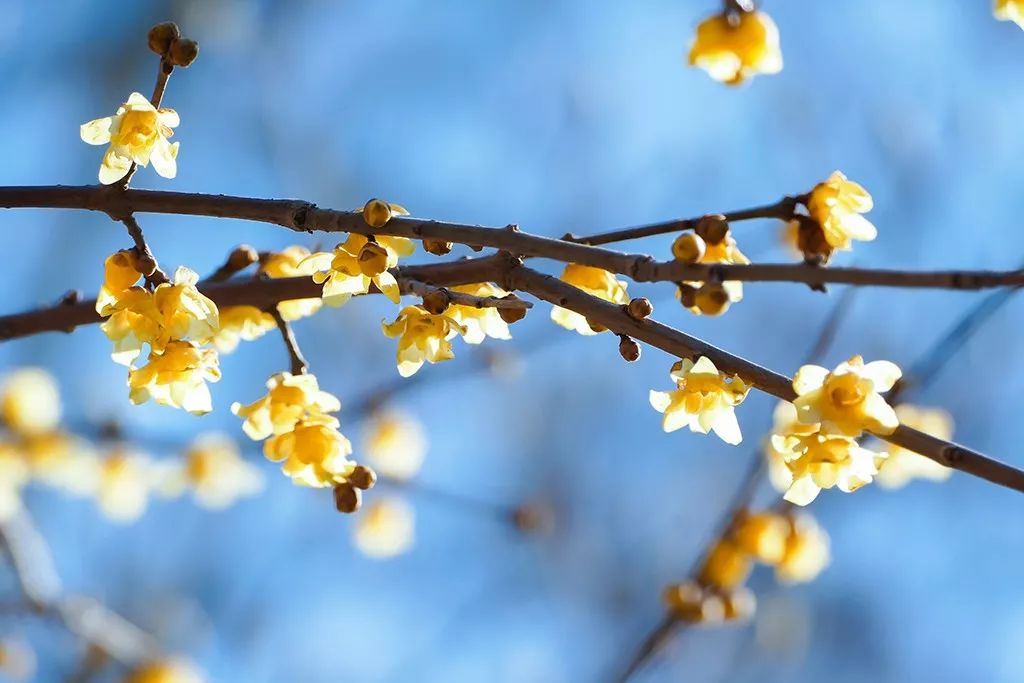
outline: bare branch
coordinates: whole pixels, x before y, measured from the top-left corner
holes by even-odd
[[[289,323],[284,319],[279,311],[278,307],[275,305],[267,308],[266,311],[273,317],[278,328],[281,334],[289,355],[290,361],[290,371],[292,375],[298,375],[305,374],[308,369],[308,364],[301,352],[297,340]]]

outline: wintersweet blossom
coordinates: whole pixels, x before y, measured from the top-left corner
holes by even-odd
[[[367,461],[381,474],[396,479],[406,480],[416,475],[419,471],[425,458],[427,447],[426,433],[419,421],[412,416],[392,409],[374,416],[368,425],[367,434],[364,441]]]
[[[112,184],[125,177],[134,163],[144,167],[151,161],[157,173],[166,178],[174,178],[177,172],[176,159],[178,153],[179,143],[170,144],[169,140],[180,121],[178,114],[172,109],[166,108],[157,109],[141,93],[133,92],[125,103],[119,107],[115,115],[92,120],[81,126],[80,134],[83,141],[93,145],[109,145],[100,166],[99,181],[104,184]]]
[[[374,237],[372,241],[366,236],[352,233],[346,241],[336,246],[333,253],[320,252],[307,257],[301,265],[314,271],[313,276],[314,281],[323,285],[323,302],[331,306],[340,306],[346,303],[352,296],[369,293],[371,284],[376,286],[392,303],[400,303],[400,291],[398,282],[388,269],[396,267],[400,257],[410,256],[415,250],[415,244],[410,240],[402,237],[380,236]]]
[[[821,227],[828,244],[837,249],[844,250],[851,250],[851,240],[870,241],[876,239],[877,231],[874,225],[861,215],[871,210],[874,204],[869,193],[860,185],[847,179],[843,173],[837,170],[827,180],[813,187],[806,203],[808,213]]]
[[[252,496],[262,491],[264,487],[264,476],[259,468],[243,459],[236,443],[230,438],[223,434],[208,433],[197,438],[184,454],[183,478],[186,487],[191,490],[197,503],[209,509],[226,509],[240,498]]]
[[[663,430],[670,433],[687,425],[691,431],[706,434],[711,430],[727,443],[735,445],[741,442],[742,438],[734,409],[747,395],[749,387],[742,379],[735,375],[730,378],[721,374],[709,358],[701,356],[696,363],[688,359],[681,360],[674,365],[670,376],[677,382],[677,389],[666,392],[652,390],[649,397],[652,407],[664,414]]]
[[[100,468],[100,460],[93,445],[83,438],[55,430],[23,439],[17,446],[30,469],[33,478],[52,487],[57,488],[76,496],[92,496],[96,491]]]
[[[5,426],[19,436],[28,436],[42,434],[53,430],[60,421],[62,409],[59,391],[53,376],[41,368],[27,367],[13,371],[0,382],[0,418]]]
[[[104,280],[97,297],[96,304],[96,312],[104,316],[109,315],[121,298],[125,296],[126,291],[132,288],[138,282],[142,275],[139,269],[138,258],[134,250],[126,249],[114,253],[107,258],[104,263]]]
[[[845,492],[852,492],[869,483],[878,472],[877,463],[887,456],[883,453],[878,453],[859,446],[853,438],[821,432],[807,435],[772,435],[773,447],[785,454],[786,463],[792,474],[792,481],[783,498],[797,505],[806,505],[815,499],[821,490],[836,487]]]
[[[787,401],[780,401],[776,406],[773,413],[773,426],[769,436],[764,439],[763,450],[768,466],[768,478],[773,487],[780,493],[785,492],[792,483],[792,473],[786,463],[786,458],[790,453],[777,450],[774,445],[771,434],[784,435],[803,435],[816,433],[820,427],[817,423],[811,424],[805,424],[799,421],[795,406]]]
[[[743,298],[743,286],[741,281],[708,282],[694,281],[687,281],[683,284],[695,289],[690,296],[684,295],[684,288],[677,290],[677,296],[686,306],[688,310],[696,314],[719,315],[725,312],[731,304],[740,302]],[[673,246],[673,252],[680,261],[680,249],[677,245],[682,241],[699,241],[700,247],[695,259],[687,262],[702,264],[750,264],[749,260],[740,250],[727,226],[724,232],[716,236],[719,240],[705,239],[696,234],[685,233],[678,238]]]
[[[214,349],[202,348],[191,342],[179,341],[169,341],[162,354],[149,353],[149,363],[140,368],[130,368],[129,373],[129,399],[136,404],[141,404],[151,399],[158,404],[180,408],[197,415],[209,413],[212,409],[211,395],[206,382],[217,382],[221,376],[217,355]]]
[[[96,499],[102,513],[110,520],[121,523],[129,523],[137,520],[145,511],[151,489],[150,462],[145,455],[119,447],[101,461],[96,495]]]
[[[407,551],[413,544],[415,533],[415,513],[411,506],[402,498],[391,496],[376,499],[366,506],[356,521],[353,531],[353,539],[356,547],[367,556],[378,559],[383,559],[399,555]]]
[[[310,255],[309,249],[298,245],[289,247],[282,251],[261,255],[259,273],[273,279],[293,277],[310,276],[316,271],[310,263],[304,263]],[[320,310],[323,304],[321,298],[309,298],[279,302],[277,308],[282,318],[287,321],[292,321],[313,315]]]
[[[212,341],[219,329],[219,312],[214,302],[197,290],[198,273],[186,267],[179,267],[175,272],[172,282],[159,284],[153,292],[153,302],[160,316],[161,334],[159,339],[154,342],[154,350],[161,352],[164,344],[172,340],[183,341],[191,341],[201,345]]]
[[[790,530],[790,524],[786,518],[778,514],[767,512],[760,513],[750,513],[743,515],[733,530],[732,538],[742,550],[762,563],[774,565],[778,563],[785,554],[787,541]]]
[[[311,487],[327,487],[346,481],[356,464],[347,457],[352,453],[351,443],[337,428],[338,422],[335,418],[325,415],[310,415],[294,425],[292,430],[269,438],[264,445],[264,455],[273,462],[282,462],[282,471],[291,478],[294,483]]]
[[[626,281],[617,280],[613,274],[603,269],[571,263],[566,265],[560,279],[591,295],[612,303],[621,304],[629,303]],[[577,332],[582,335],[594,335],[605,328],[598,326],[596,330],[581,314],[562,307],[554,307],[551,312],[551,319],[560,326]]]
[[[793,377],[793,387],[798,397],[793,402],[800,422],[807,424],[819,423],[822,432],[853,437],[861,436],[864,430],[883,435],[891,434],[899,425],[899,419],[893,409],[878,392],[888,391],[902,375],[898,366],[888,361],[876,361],[865,364],[861,356],[853,356],[830,372],[825,368],[814,365],[803,365]]]
[[[446,313],[431,314],[421,306],[408,306],[403,308],[396,319],[392,323],[382,322],[382,328],[385,335],[393,338],[398,336],[397,365],[399,374],[404,377],[413,376],[426,361],[432,364],[454,358],[454,353],[450,339],[458,335],[466,333],[466,328]]]
[[[995,0],[993,10],[995,18],[1002,21],[1012,21],[1022,28],[1024,28],[1024,0]]]
[[[712,548],[705,559],[698,577],[701,584],[713,586],[724,589],[736,588],[744,583],[752,570],[752,562],[749,556],[735,543],[728,539],[720,539]]]
[[[503,319],[498,309],[493,307],[476,307],[455,304],[449,307],[447,312],[453,319],[464,327],[463,340],[470,344],[480,344],[487,337],[502,340],[512,339],[508,323]],[[451,287],[451,291],[483,298],[490,297],[500,298],[506,296],[508,292],[490,283],[480,283]]]
[[[776,565],[776,578],[783,583],[801,583],[813,580],[827,567],[830,561],[830,541],[827,533],[809,514],[794,514],[788,516],[790,529],[786,542],[785,551],[780,560]]]
[[[231,407],[232,412],[245,420],[242,427],[245,434],[254,440],[261,440],[273,435],[279,435],[291,431],[298,422],[311,415],[322,415],[340,410],[340,402],[333,394],[320,390],[316,376],[310,373],[297,375],[282,371],[270,377],[266,384],[269,393],[247,406],[236,402]]]
[[[714,15],[699,23],[689,55],[689,65],[701,67],[715,80],[731,85],[736,85],[757,74],[772,74],[780,72],[783,66],[778,30],[773,20],[764,12],[740,12]]]
[[[668,586],[663,593],[663,601],[674,616],[681,621],[691,623],[716,624],[726,620],[725,605],[720,593],[726,592],[717,588],[710,589],[695,581],[687,581],[681,583]]]
[[[251,341],[259,338],[277,326],[273,316],[253,306],[243,305],[226,307],[219,310],[219,329],[212,341],[220,353],[229,353],[235,350],[242,340]]]
[[[879,486],[889,489],[899,488],[907,484],[911,479],[920,478],[935,481],[944,481],[950,477],[953,470],[929,458],[904,448],[893,445],[889,449],[889,456],[880,464],[876,479]],[[920,408],[904,404],[895,407],[895,412],[900,423],[944,440],[949,440],[953,434],[953,419],[946,411],[939,409]]]
[[[21,509],[21,490],[28,482],[31,476],[31,470],[20,452],[11,444],[0,441],[0,522],[9,519]]]
[[[125,678],[124,683],[204,683],[205,678],[191,663],[178,659],[161,659],[147,662],[134,670]]]

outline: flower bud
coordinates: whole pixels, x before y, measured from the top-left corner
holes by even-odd
[[[450,295],[447,290],[441,288],[437,289],[433,289],[423,295],[422,300],[424,308],[430,313],[436,315],[444,313],[450,305],[451,299]]]
[[[387,269],[388,263],[388,253],[386,248],[377,243],[372,241],[367,241],[362,247],[358,256],[358,265],[361,273],[368,277],[374,277],[379,275]]]
[[[226,262],[227,268],[234,272],[238,272],[255,263],[259,260],[258,252],[252,246],[243,244],[238,246],[230,253]]]
[[[695,228],[695,233],[703,239],[707,244],[714,245],[719,244],[725,240],[729,233],[729,225],[724,216],[720,214],[708,214],[701,218],[698,222]]]
[[[339,512],[348,514],[357,511],[361,505],[361,490],[356,488],[351,484],[346,482],[335,485],[333,492],[336,507]]]
[[[721,283],[711,282],[705,282],[697,291],[695,297],[695,305],[704,315],[715,316],[723,314],[729,307],[731,302],[728,294],[724,287]]]
[[[422,243],[424,250],[431,254],[438,256],[443,256],[449,254],[454,246],[452,242],[428,239],[424,239]]]
[[[756,610],[756,598],[753,592],[744,586],[722,594],[724,612],[723,616],[725,621],[746,621],[753,617]]]
[[[685,232],[675,239],[672,245],[672,253],[675,259],[683,263],[690,264],[699,262],[703,257],[706,251],[706,243],[704,239],[695,233],[689,232]]]
[[[636,320],[643,320],[650,316],[653,312],[653,306],[649,300],[643,297],[632,298],[626,308],[629,315]]]
[[[364,206],[362,214],[365,222],[371,227],[378,228],[383,226],[391,220],[393,214],[390,205],[382,200],[374,198],[368,201]]]
[[[629,362],[633,362],[639,359],[641,355],[641,347],[636,341],[625,335],[620,336],[619,352],[623,359]]]
[[[662,593],[663,601],[668,609],[678,620],[690,623],[697,623],[704,621],[703,604],[705,600],[704,592],[700,586],[690,580],[683,583],[668,585]]]
[[[350,484],[358,489],[367,490],[373,487],[377,480],[377,476],[374,470],[364,465],[357,465],[348,476],[347,479]]]
[[[677,293],[681,303],[685,308],[692,308],[696,306],[696,296],[698,288],[691,285],[680,284]]]
[[[167,54],[173,41],[180,39],[180,31],[176,24],[172,22],[162,22],[154,26],[149,30],[148,37],[148,41],[149,49],[161,57]]]
[[[175,66],[186,67],[190,66],[197,58],[199,49],[196,41],[189,39],[183,39],[179,38],[172,41],[167,54],[168,61]]]
[[[524,307],[512,307],[506,308],[502,307],[497,309],[499,315],[504,322],[508,324],[512,324],[521,320],[526,316],[527,309]],[[502,298],[519,301],[519,298],[513,294],[509,294]]]

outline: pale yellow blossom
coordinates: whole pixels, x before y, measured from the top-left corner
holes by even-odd
[[[741,12],[733,14],[716,14],[699,23],[689,55],[689,63],[705,70],[715,80],[732,85],[736,85],[757,74],[774,74],[782,70],[783,64],[778,30],[773,20],[764,12]]]
[[[787,540],[790,529],[790,524],[787,519],[780,515],[768,512],[744,514],[735,526],[732,533],[732,538],[741,549],[749,555],[763,563],[774,565],[780,561],[785,553]]]
[[[994,0],[993,12],[996,19],[1003,21],[1012,21],[1022,28],[1024,28],[1024,0]]]
[[[274,279],[307,276],[312,276],[315,271],[312,263],[304,263],[310,255],[309,250],[301,246],[290,246],[283,251],[262,255],[260,260],[259,273]],[[285,301],[278,303],[278,310],[284,320],[291,321],[310,316],[319,311],[324,302],[319,297]]]
[[[52,487],[61,489],[70,494],[78,496],[89,496],[95,493],[98,483],[100,467],[100,460],[93,445],[85,439],[59,431],[52,431],[23,439],[18,445],[22,455],[29,467],[33,478]]]
[[[191,341],[201,345],[212,341],[219,329],[219,312],[213,301],[197,290],[198,274],[187,267],[179,267],[175,272],[172,282],[159,284],[153,292],[153,301],[160,316],[161,334],[158,340],[153,341],[153,349],[159,353],[163,351],[164,345],[171,340],[180,341]]]
[[[397,266],[400,258],[410,256],[415,251],[415,244],[407,238],[388,236],[378,236],[371,242],[366,236],[352,233],[346,241],[336,246],[333,253],[321,252],[313,254],[303,261],[302,266],[313,270],[313,281],[323,285],[322,295],[324,303],[333,306],[342,306],[354,295],[369,293],[371,284],[376,286],[391,302],[400,303],[400,294],[398,282],[388,270]]]
[[[847,179],[845,175],[837,170],[827,180],[813,187],[806,204],[808,213],[821,227],[828,244],[839,250],[851,250],[851,240],[870,241],[877,237],[877,230],[874,225],[861,215],[871,210],[874,204],[869,193],[860,185]]]
[[[259,468],[243,459],[236,443],[224,434],[207,433],[197,438],[185,453],[183,467],[185,485],[192,492],[197,503],[209,509],[223,509],[235,503],[240,498],[252,496],[262,491],[264,487],[264,476]]]
[[[739,546],[729,539],[720,539],[712,548],[705,559],[699,573],[700,584],[713,586],[724,589],[736,588],[744,583],[752,570],[752,560]]]
[[[865,364],[861,356],[854,356],[830,372],[825,368],[814,365],[806,365],[800,368],[793,379],[793,388],[798,396],[794,401],[799,421],[805,424],[820,423],[822,432],[853,437],[861,436],[864,430],[883,435],[891,434],[900,423],[893,409],[879,393],[890,390],[902,373],[896,365],[888,361],[876,361]]]
[[[413,544],[415,532],[415,514],[411,506],[403,499],[393,496],[377,498],[365,507],[355,522],[353,530],[353,539],[356,547],[367,556],[380,559],[397,556],[407,551]]]
[[[445,361],[454,358],[454,353],[450,339],[465,332],[465,328],[445,313],[433,315],[420,306],[408,306],[402,309],[394,322],[382,322],[383,333],[389,337],[398,337],[398,348],[396,358],[399,374],[404,377],[408,377],[416,373],[425,362],[434,363]]]
[[[149,363],[138,369],[130,368],[128,381],[130,401],[138,405],[151,399],[158,404],[179,408],[196,415],[206,414],[212,410],[211,395],[206,382],[217,382],[221,376],[216,350],[199,347],[190,342],[170,341],[162,354],[149,353]]]
[[[21,509],[21,490],[29,481],[31,473],[28,463],[16,447],[6,442],[0,442],[0,522],[9,519]]]
[[[709,358],[702,356],[695,363],[687,358],[674,365],[671,376],[677,382],[677,389],[665,392],[651,390],[649,398],[652,407],[664,414],[663,430],[670,433],[687,425],[691,431],[706,434],[712,430],[725,442],[734,445],[740,443],[742,439],[734,408],[742,402],[750,388],[737,375],[730,378],[721,374]]]
[[[950,477],[953,470],[929,458],[904,448],[893,445],[889,447],[889,455],[879,466],[879,471],[876,479],[879,486],[889,489],[899,488],[907,484],[911,479],[920,478],[935,481],[944,481]],[[899,423],[944,440],[951,440],[953,432],[953,419],[945,410],[920,408],[905,404],[894,407]]]
[[[487,337],[502,340],[507,340],[511,339],[509,326],[502,317],[498,309],[493,307],[477,307],[454,304],[446,311],[453,319],[464,327],[463,340],[470,344],[479,344]],[[490,283],[480,283],[451,287],[451,291],[483,298],[490,297],[500,298],[506,296],[508,292]]]
[[[21,436],[38,435],[53,430],[59,422],[62,410],[60,395],[56,382],[52,375],[40,368],[28,367],[12,371],[0,383],[0,415],[5,426],[13,432]]]
[[[774,447],[783,454],[794,479],[784,495],[785,499],[797,505],[807,505],[816,498],[821,489],[836,487],[845,492],[852,492],[869,483],[877,473],[877,464],[886,456],[859,446],[852,437],[820,433],[806,435],[772,436]]]
[[[273,435],[279,435],[291,431],[297,423],[310,415],[320,415],[340,410],[340,402],[333,394],[320,390],[316,376],[310,373],[298,375],[284,372],[272,375],[267,382],[268,394],[247,406],[236,402],[230,407],[233,413],[244,419],[243,430],[252,440],[261,440]]]
[[[113,344],[111,356],[115,363],[131,367],[140,355],[145,344],[152,344],[161,338],[162,330],[159,311],[151,292],[141,287],[131,287],[119,293],[116,301],[106,306],[103,314],[109,316],[99,327]]]
[[[785,583],[801,583],[810,581],[817,577],[830,561],[830,545],[829,536],[813,517],[807,514],[795,514],[789,516],[790,530],[786,543],[785,552],[776,566],[776,576],[779,581]]]
[[[133,249],[125,249],[114,253],[105,260],[104,267],[104,280],[96,300],[96,311],[101,315],[106,316],[110,314],[119,300],[124,296],[126,291],[133,287],[142,276],[138,269],[138,257]]]
[[[352,451],[350,442],[338,429],[338,422],[334,417],[323,415],[312,415],[295,424],[292,430],[269,438],[264,445],[264,455],[273,462],[282,462],[282,471],[291,478],[294,483],[312,487],[326,487],[346,481],[356,464],[348,458]]]
[[[378,473],[388,477],[405,480],[415,476],[419,471],[426,455],[427,443],[426,433],[419,421],[412,416],[393,410],[389,410],[376,415],[369,421],[365,444],[366,459]]]
[[[776,406],[773,413],[773,426],[769,436],[764,439],[763,450],[768,466],[768,478],[773,487],[780,493],[785,492],[792,483],[792,474],[786,463],[787,452],[781,452],[775,448],[771,435],[800,435],[813,434],[819,430],[819,424],[805,424],[799,421],[796,409],[789,401],[780,401]]]
[[[235,350],[242,340],[251,341],[260,338],[267,332],[276,328],[276,323],[272,315],[261,310],[255,306],[242,305],[226,307],[220,310],[219,320],[220,324],[219,330],[212,341],[220,353],[229,353]]]
[[[621,304],[628,304],[627,283],[616,279],[612,273],[602,269],[578,264],[570,263],[565,268],[561,276],[561,280],[591,295],[612,303]],[[580,314],[562,307],[554,307],[551,312],[551,319],[560,326],[583,335],[594,335],[603,330],[602,326],[597,326],[597,330]]]
[[[137,520],[145,511],[151,489],[150,462],[147,456],[118,447],[107,455],[101,462],[96,497],[101,511],[110,520],[121,523],[129,523]]]
[[[112,184],[122,179],[128,172],[133,162],[144,167],[152,161],[154,169],[160,175],[166,178],[174,178],[177,172],[176,159],[178,153],[179,143],[170,144],[169,140],[180,121],[178,114],[172,109],[166,108],[157,109],[141,93],[133,92],[125,103],[119,107],[115,115],[89,121],[81,126],[80,135],[82,140],[91,145],[109,145],[101,164],[98,178],[102,184]]]

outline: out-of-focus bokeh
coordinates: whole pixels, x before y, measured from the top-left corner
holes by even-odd
[[[142,168],[134,187],[309,199],[323,206],[353,209],[375,195],[407,206],[413,214],[561,236],[756,205],[807,189],[839,168],[874,194],[879,238],[838,259],[845,264],[916,268],[1014,268],[1020,262],[1024,31],[993,19],[989,3],[869,0],[847,3],[765,1],[781,32],[785,70],[733,90],[683,62],[694,26],[718,6],[714,0],[636,2],[403,0],[395,2],[192,0],[134,3],[121,0],[0,0],[0,185],[94,183],[101,152],[79,141],[78,124],[112,112],[133,90],[149,94],[157,66],[144,37],[154,22],[171,19],[202,44],[198,62],[172,76],[165,103],[181,113],[179,175],[172,182]],[[230,402],[255,400],[288,359],[275,333],[224,356],[212,414],[199,419],[166,407],[128,405],[124,368],[109,361],[109,343],[96,327],[0,344],[0,368],[43,366],[59,378],[67,424],[84,431],[115,417],[140,451],[171,458],[198,432],[217,430],[235,435],[267,478],[266,490],[223,511],[156,499],[133,525],[113,524],[90,503],[32,486],[25,502],[51,546],[67,590],[99,597],[220,681],[580,681],[612,678],[662,614],[661,588],[683,576],[710,535],[770,421],[771,401],[754,394],[737,410],[746,440],[739,448],[685,431],[665,435],[647,390],[668,388],[669,356],[649,348],[636,364],[622,363],[612,334],[586,338],[554,326],[540,303],[506,342],[456,346],[456,361],[424,368],[391,405],[423,422],[430,446],[414,486],[370,491],[366,499],[400,499],[372,522],[401,530],[415,519],[414,545],[395,557],[355,534],[361,518],[336,514],[328,491],[296,488],[243,437]],[[1024,587],[1017,576],[1024,536],[1018,495],[956,474],[947,483],[916,482],[894,493],[872,486],[851,495],[826,490],[812,508],[832,537],[833,564],[811,585],[780,589],[764,571],[752,580],[761,602],[753,626],[688,632],[635,680],[750,681],[1018,681],[1024,678]],[[0,213],[4,271],[0,307],[7,313],[53,301],[69,287],[95,293],[106,255],[130,245],[121,225],[87,212],[18,210]],[[1018,464],[1024,379],[1018,301],[1012,301],[958,354],[920,401],[950,410],[961,442]],[[671,286],[629,286],[651,298],[660,319],[781,372],[799,367],[836,299],[795,284],[748,285],[745,299],[720,318],[695,317],[677,305]],[[322,387],[342,397],[342,428],[362,453],[367,427],[344,413],[366,391],[397,379],[393,344],[379,328],[396,310],[380,297],[365,297],[296,324],[296,333]],[[856,353],[908,365],[980,294],[867,289],[853,299],[826,364]],[[211,272],[236,243],[274,250],[293,244],[333,246],[332,236],[295,234],[264,224],[146,214],[140,218],[161,264]],[[0,635],[23,633],[37,649],[38,681],[58,680],[77,665],[75,642],[50,623],[3,615]],[[791,260],[771,220],[736,227],[740,247],[755,261]],[[550,508],[553,527],[547,534],[523,535],[506,522],[503,511],[531,500]],[[671,235],[623,246],[668,257]],[[508,353],[502,373],[480,371],[487,351]]]

